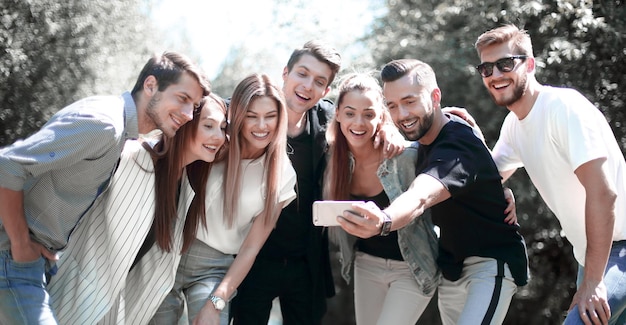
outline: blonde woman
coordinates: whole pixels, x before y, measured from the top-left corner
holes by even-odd
[[[286,152],[286,109],[282,92],[266,75],[253,74],[241,81],[234,91],[229,109],[229,122],[230,147],[227,160],[214,165],[209,176],[207,194],[207,228],[199,231],[197,238],[180,262],[175,286],[161,306],[153,320],[155,324],[175,324],[183,314],[183,296],[187,303],[188,319],[195,324],[228,324],[228,302],[234,295],[237,288],[250,269],[257,255],[275,224],[281,209],[295,198],[296,174],[288,160]]]

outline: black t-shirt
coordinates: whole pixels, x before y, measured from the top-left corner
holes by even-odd
[[[417,172],[429,175],[440,181],[451,194],[451,198],[436,205],[431,208],[433,222],[440,227],[439,256],[437,261],[445,278],[454,281],[460,278],[464,259],[471,256],[477,256],[497,259],[507,263],[511,271],[517,285],[526,285],[528,276],[527,271],[528,264],[525,243],[518,231],[520,226],[506,224],[504,212],[507,205],[501,183],[501,178],[488,150],[480,139],[475,137],[469,127],[451,120],[442,129],[435,141],[429,145],[420,145]]]
[[[283,209],[277,222],[276,228],[272,231],[259,255],[265,257],[273,258],[296,257],[306,256],[309,234],[310,223],[312,223],[312,206],[316,196],[316,180],[313,162],[313,138],[308,129],[301,134],[293,138],[288,138],[288,154],[297,176],[296,192],[298,197]]]
[[[398,244],[398,236],[397,231],[391,231],[388,236],[374,236],[366,239],[358,238],[356,244],[357,249],[362,252],[366,253],[370,255],[386,259],[391,259],[400,261],[404,260]],[[383,190],[377,196],[370,197],[351,195],[351,200],[358,201],[373,201],[379,208],[383,209],[390,204],[389,198]]]

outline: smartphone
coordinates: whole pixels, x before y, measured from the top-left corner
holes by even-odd
[[[339,226],[339,223],[337,221],[337,216],[341,216],[345,210],[352,211],[352,204],[359,203],[364,203],[364,201],[315,201],[313,204],[313,224],[317,226]]]

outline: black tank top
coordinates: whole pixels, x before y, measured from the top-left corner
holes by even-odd
[[[374,236],[367,239],[357,239],[356,247],[360,251],[368,254],[374,256],[386,259],[391,259],[400,261],[404,261],[398,243],[398,236],[397,231],[391,231],[388,236]],[[381,209],[387,207],[390,203],[389,199],[383,189],[378,195],[371,197],[367,197],[354,195],[350,195],[352,200],[372,201]]]

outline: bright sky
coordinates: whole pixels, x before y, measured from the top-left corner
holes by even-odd
[[[254,56],[255,52],[271,53],[271,60],[258,60],[260,66],[271,65],[260,69],[271,69],[279,76],[292,50],[310,39],[323,39],[337,48],[343,54],[344,68],[352,56],[363,55],[361,48],[354,45],[358,37],[364,34],[375,16],[379,15],[384,4],[384,0],[317,0],[311,1],[297,0],[162,0],[154,4],[153,11],[154,23],[163,30],[163,38],[172,41],[177,50],[190,52],[198,56],[204,69],[211,78],[215,77],[232,47],[244,45]],[[185,42],[180,39],[186,37],[192,49],[184,48]]]

